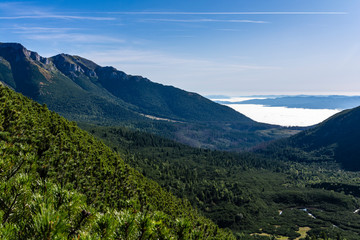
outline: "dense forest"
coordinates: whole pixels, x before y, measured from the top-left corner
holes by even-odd
[[[7,239],[235,239],[230,232],[219,229],[214,223],[198,214],[191,206],[188,201],[177,198],[126,164],[121,158],[102,143],[78,128],[74,122],[70,122],[47,109],[46,105],[40,105],[0,85],[0,229],[0,239]]]
[[[359,216],[358,211],[354,213],[359,207],[360,173],[341,170],[340,165],[333,161],[327,162],[295,162],[272,158],[253,153],[233,153],[194,148],[159,137],[141,132],[117,127],[103,127],[81,124],[80,126],[101,139],[116,152],[123,156],[126,162],[176,195],[181,197],[185,197],[206,216],[210,218],[221,227],[229,227],[239,239],[254,239],[254,234],[262,234],[264,239],[268,236],[284,236],[294,239],[300,237],[305,237],[304,231],[314,239],[324,236],[334,239],[356,239],[360,233]]]

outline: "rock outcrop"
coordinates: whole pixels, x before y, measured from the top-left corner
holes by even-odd
[[[91,78],[97,78],[97,73],[96,75],[95,69],[99,67],[99,66],[92,62],[88,60],[75,56],[73,56],[65,54],[60,54],[51,58],[55,66],[63,73],[67,76],[72,78],[77,77],[81,74],[83,74]]]
[[[35,61],[41,63],[45,65],[49,65],[50,63],[49,59],[41,56],[36,52],[28,51],[25,47],[18,43],[0,43],[0,54],[2,55],[6,55],[11,58],[17,62],[22,60],[25,56],[26,59]]]

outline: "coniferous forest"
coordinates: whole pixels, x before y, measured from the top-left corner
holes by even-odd
[[[126,162],[171,192],[180,197],[185,197],[205,216],[211,219],[221,227],[229,227],[239,239],[254,239],[254,233],[270,236],[285,236],[293,239],[306,236],[300,233],[306,230],[307,236],[317,239],[324,235],[332,239],[357,239],[360,227],[358,223],[360,216],[358,212],[354,213],[359,207],[360,188],[359,181],[360,173],[342,170],[340,164],[335,161],[325,158],[321,161],[305,161],[285,160],[285,155],[280,150],[281,141],[266,148],[266,155],[264,149],[259,149],[254,152],[234,153],[194,148],[152,135],[132,131],[124,128],[91,126],[84,124],[79,125],[102,140],[116,152],[123,156]],[[299,152],[298,157],[303,157],[305,152]],[[283,156],[277,159],[274,155]],[[273,154],[268,158],[269,151]],[[298,153],[293,150],[293,155]]]
[[[177,198],[154,182],[146,178],[127,164],[117,155],[102,143],[78,128],[74,122],[70,122],[47,109],[46,105],[40,105],[0,85],[0,170],[1,186],[0,197],[0,239],[197,239],[201,238],[218,239],[234,239],[229,231],[219,229],[213,222],[203,217],[193,209],[188,201]]]

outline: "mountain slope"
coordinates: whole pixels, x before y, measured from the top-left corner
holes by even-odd
[[[50,109],[56,110],[65,116],[78,119],[83,119],[101,121],[109,117],[118,121],[125,120],[132,120],[141,118],[142,117],[130,110],[130,106],[120,100],[113,97],[105,91],[101,91],[101,89],[95,88],[90,91],[83,88],[60,72],[50,59],[44,58],[33,52],[29,51],[19,44],[0,44],[0,55],[8,62],[7,76],[11,70],[11,77],[3,78],[2,81],[15,90],[41,103],[46,103]]]
[[[134,76],[128,75],[111,67],[101,67],[94,63],[86,59],[76,56],[61,54],[51,58],[56,67],[63,73],[85,89],[89,89],[89,82],[96,84],[98,87],[102,87],[118,98],[139,108],[138,110],[142,113],[159,117],[169,118],[174,120],[193,121],[239,121],[249,124],[256,124],[253,121],[241,114],[227,107],[215,103],[195,93],[191,93],[171,86],[165,86],[151,81],[140,76]]]
[[[358,107],[353,109],[345,110],[331,117],[315,127],[302,132],[289,138],[269,146],[265,153],[268,154],[272,154],[278,158],[301,161],[335,161],[340,164],[347,170],[356,171],[360,171],[360,146],[358,140],[360,137],[360,107]]]
[[[67,90],[71,92],[63,97],[80,95],[86,93],[104,97],[108,101],[117,101],[126,107],[135,109],[139,113],[180,120],[191,121],[197,120],[202,121],[241,121],[248,124],[257,124],[243,115],[227,107],[215,103],[197,94],[188,92],[169,86],[154,83],[147,79],[139,76],[134,76],[128,75],[111,67],[101,67],[94,63],[84,58],[64,54],[60,54],[50,58],[43,58],[36,53],[29,51],[19,44],[10,44],[4,43],[0,45],[0,55],[4,60],[4,65],[11,65],[4,74],[9,74],[9,70],[11,70],[13,78],[8,80],[3,77],[3,81],[16,90],[34,99],[45,101],[49,98],[56,97],[59,101],[61,96],[57,96],[55,90],[62,90],[65,95]]]
[[[46,103],[49,108],[72,120],[80,122],[88,122],[111,125],[124,125],[134,128],[138,128],[168,137],[193,146],[223,149],[241,149],[253,146],[260,142],[269,140],[282,136],[282,129],[277,126],[273,126],[256,122],[228,107],[213,102],[195,93],[191,93],[171,86],[165,86],[151,81],[143,77],[128,75],[111,67],[102,67],[91,61],[77,56],[62,54],[49,58],[44,58],[16,43],[0,43],[0,80],[10,87],[41,103]],[[265,134],[261,131],[276,128],[275,134]]]
[[[187,201],[180,200],[161,188],[154,182],[146,178],[123,162],[123,160],[106,146],[78,128],[74,123],[68,121],[38,104],[0,85],[0,220],[0,237],[6,239],[64,239],[68,238],[95,239],[114,239],[116,234],[118,239],[175,239],[189,238],[232,239],[231,234],[223,231],[193,210]],[[131,230],[131,237],[122,236],[129,234]]]

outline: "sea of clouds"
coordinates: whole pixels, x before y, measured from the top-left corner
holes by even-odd
[[[284,126],[309,126],[317,124],[321,122],[335,114],[341,111],[337,109],[315,109],[297,108],[277,107],[273,107],[255,104],[223,104],[232,108],[237,111],[256,121],[266,123],[279,125]],[[253,97],[235,97],[233,98],[219,99],[219,98],[211,100],[215,101],[219,101],[236,102],[254,99]]]

